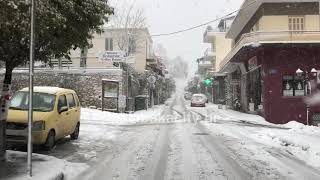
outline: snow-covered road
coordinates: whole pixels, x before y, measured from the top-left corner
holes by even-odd
[[[218,109],[215,105],[209,105],[205,108],[190,108],[188,103],[180,95],[176,95],[166,106],[157,107],[150,112],[141,112],[144,118],[129,116],[127,120],[115,123],[111,120],[89,120],[83,127],[84,133],[79,141],[71,144],[79,146],[72,152],[64,149],[61,157],[78,163],[80,155],[80,162],[87,162],[91,167],[74,179],[137,179],[141,180],[160,179],[194,180],[199,179],[242,179],[246,180],[251,179],[306,179],[315,180],[320,179],[319,162],[320,149],[318,145],[311,144],[320,140],[320,130],[303,126],[299,127],[295,124],[281,126],[267,123],[260,117],[227,110]],[[95,137],[90,133],[97,133]],[[306,139],[302,144],[301,139]]]

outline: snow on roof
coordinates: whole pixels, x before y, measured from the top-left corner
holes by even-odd
[[[51,94],[55,94],[59,92],[60,91],[71,91],[68,89],[66,89],[58,87],[42,86],[35,86],[34,88],[34,92],[39,92]],[[29,91],[29,89],[27,86],[26,88],[24,88],[20,91]]]

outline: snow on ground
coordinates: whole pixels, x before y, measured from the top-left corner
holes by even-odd
[[[61,179],[75,176],[85,170],[88,166],[84,164],[78,163],[71,163],[64,160],[59,159],[49,156],[37,154],[33,154],[33,176],[34,177],[30,178],[27,173],[27,164],[26,166],[27,158],[27,154],[24,152],[11,151],[7,151],[7,161],[3,164],[1,164],[0,175],[0,179],[13,180],[23,180],[25,179],[40,180]]]
[[[265,147],[278,149],[291,155],[311,166],[318,168],[320,167],[320,128],[313,126],[307,126],[297,122],[292,122],[282,125],[277,125],[266,122],[265,119],[260,116],[243,113],[231,110],[218,109],[217,105],[210,104],[205,108],[190,108],[208,116],[214,117],[202,123],[212,131],[216,132],[235,138],[239,139],[240,142],[252,142],[253,146],[257,147],[261,144],[266,146]],[[256,149],[251,147],[251,151],[258,156],[261,149],[256,148]],[[261,158],[265,158],[265,154],[260,152]],[[249,148],[248,144],[244,143],[243,145]]]
[[[81,111],[81,123],[84,124],[96,123],[104,125],[130,125],[145,122],[149,122],[154,121],[160,118],[161,113],[163,109],[164,105],[160,105],[158,106],[154,106],[154,107],[147,110],[144,110],[138,111],[132,114],[125,114],[108,112],[94,109],[82,108]]]

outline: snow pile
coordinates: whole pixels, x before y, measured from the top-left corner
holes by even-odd
[[[297,125],[297,127],[287,130],[280,131],[278,130],[266,130],[259,132],[259,135],[256,140],[264,144],[271,145],[276,147],[283,148],[301,160],[312,166],[320,167],[320,143],[319,145],[320,137],[320,129],[316,127],[300,126],[299,129]]]
[[[92,122],[105,125],[128,125],[132,124],[143,123],[152,122],[160,119],[160,116],[164,105],[160,105],[149,109],[147,111],[145,110],[138,111],[132,114],[124,114],[108,112],[94,109],[82,108],[81,111],[81,122],[84,123],[88,123]]]
[[[71,163],[64,160],[59,159],[49,156],[42,155],[38,154],[33,154],[33,176],[34,177],[30,178],[27,173],[27,164],[26,166],[27,158],[27,153],[23,152],[7,151],[7,161],[1,168],[0,175],[0,179],[15,180],[27,179],[38,180],[64,179],[66,179],[69,177],[73,177],[79,174],[87,168],[89,167],[85,164],[75,163]]]
[[[215,119],[218,121],[236,121],[246,123],[256,124],[270,126],[277,126],[277,125],[267,122],[264,118],[258,115],[244,113],[228,109],[218,109],[218,105],[212,104],[208,104],[208,105],[207,109],[212,111],[210,116],[214,116],[213,119]]]

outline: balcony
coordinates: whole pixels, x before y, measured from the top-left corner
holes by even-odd
[[[207,57],[214,57],[215,55],[215,53],[212,48],[207,48],[205,52],[204,51],[204,56]]]
[[[284,44],[303,43],[320,43],[320,31],[278,31],[276,32],[255,32],[243,34],[239,41],[234,45],[231,51],[230,51],[219,65],[220,69],[223,71],[226,65],[230,62],[231,62],[233,57],[244,47],[249,47],[256,48],[262,45],[263,44],[276,44],[280,43]]]
[[[207,29],[204,33],[203,38],[203,42],[206,43],[214,43],[215,41],[215,36],[216,32],[213,30]]]

